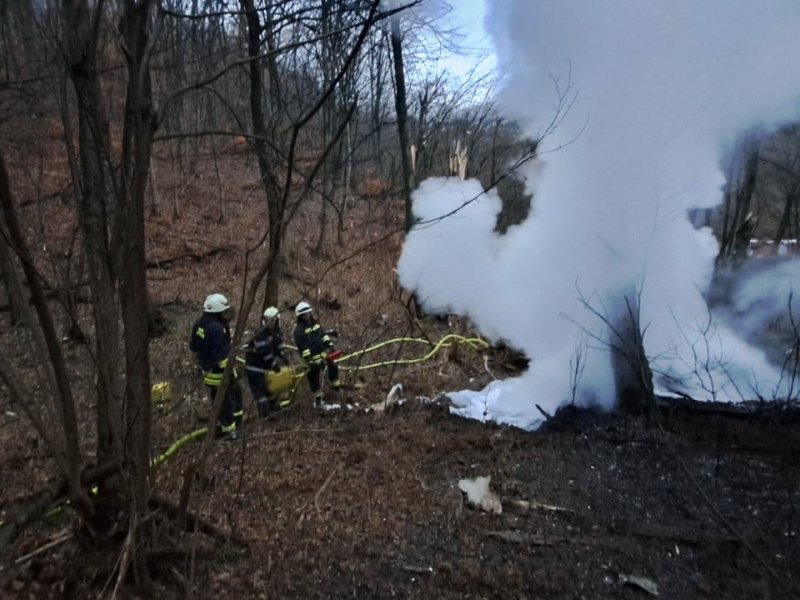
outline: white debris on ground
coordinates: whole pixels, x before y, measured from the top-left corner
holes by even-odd
[[[317,405],[317,409],[325,412],[336,411],[344,409],[349,410],[356,410],[360,408],[357,404],[343,403],[332,403],[324,402],[318,406]]]
[[[480,476],[473,479],[463,479],[459,480],[458,485],[459,489],[466,494],[468,503],[479,509],[489,513],[498,514],[502,514],[502,505],[499,496],[490,490],[491,476],[487,477]]]
[[[622,585],[625,585],[639,589],[653,596],[659,596],[658,586],[655,582],[647,578],[631,575],[619,574],[619,580]]]
[[[450,413],[462,417],[485,422],[493,421],[499,424],[510,425],[527,430],[535,430],[544,422],[544,415],[538,416],[530,412],[530,402],[518,402],[509,398],[505,395],[510,387],[516,384],[520,384],[520,380],[509,379],[490,382],[484,389],[478,391],[468,390],[450,392],[446,395],[450,401]]]
[[[392,386],[384,401],[379,402],[371,405],[367,410],[378,413],[383,413],[392,407],[401,405],[405,403],[405,399],[402,397],[403,387],[401,383],[397,383]]]

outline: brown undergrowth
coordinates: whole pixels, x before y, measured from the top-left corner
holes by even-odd
[[[683,408],[651,420],[582,413],[564,416],[547,431],[532,433],[454,418],[436,398],[446,390],[483,387],[493,377],[513,376],[516,357],[500,352],[460,351],[442,353],[422,364],[346,372],[344,400],[358,408],[330,413],[315,411],[302,384],[291,407],[273,419],[258,421],[245,385],[247,427],[240,443],[215,442],[209,469],[195,489],[190,509],[245,544],[221,544],[205,535],[171,533],[169,545],[155,550],[150,597],[235,598],[636,598],[645,594],[629,577],[647,578],[668,598],[780,598],[800,595],[798,428],[790,416],[747,420],[727,415],[699,415]],[[204,424],[209,407],[187,348],[188,331],[206,293],[219,290],[238,300],[245,271],[245,250],[261,240],[265,213],[254,164],[239,152],[218,153],[219,177],[207,153],[180,172],[164,151],[156,165],[154,211],[148,222],[149,287],[168,327],[151,345],[153,381],[170,381],[174,399],[154,411],[153,453],[163,452],[174,440]],[[322,251],[314,252],[319,232],[319,202],[301,208],[290,230],[280,303],[287,339],[291,334],[293,304],[304,297],[314,304],[324,325],[339,330],[339,347],[350,352],[395,337],[426,337],[435,341],[449,333],[475,335],[466,319],[417,319],[407,308],[408,295],[397,287],[394,269],[400,248],[401,205],[390,201],[356,202],[344,220],[343,244],[337,242],[334,218]],[[54,513],[27,530],[15,543],[13,557],[22,560],[0,573],[0,595],[5,598],[86,598],[106,595],[117,557],[93,549],[71,534],[75,519],[68,509]],[[56,475],[40,441],[5,395],[0,395],[0,505],[5,511]],[[56,280],[52,255],[68,256],[74,225],[71,208],[54,195],[66,185],[60,174],[42,178],[38,189],[17,159],[18,185],[30,238],[38,241],[40,268]],[[64,341],[83,416],[84,451],[92,456],[90,348],[75,340]],[[505,508],[499,516],[467,508],[457,487],[460,478],[488,475]],[[184,470],[199,448],[191,443],[154,473],[154,486],[160,496],[176,499]],[[8,328],[3,320],[0,352],[27,377],[26,362],[34,360],[25,330]],[[403,383],[406,403],[383,415],[362,410],[383,398],[394,383]],[[421,355],[419,348],[398,344],[375,356],[380,360]],[[87,302],[78,302],[82,324],[90,334]]]

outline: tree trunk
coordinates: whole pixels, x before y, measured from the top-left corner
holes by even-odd
[[[107,119],[100,91],[100,78],[97,64],[99,28],[94,26],[94,21],[101,18],[100,13],[90,16],[87,3],[64,1],[66,51],[70,75],[77,97],[79,133],[80,189],[77,194],[79,223],[81,229],[88,270],[95,327],[95,355],[97,366],[97,460],[104,463],[123,458],[114,454],[114,439],[120,432],[121,381],[118,372],[120,349],[117,303],[111,254],[112,245],[109,239],[108,200],[111,194],[108,167],[110,159],[110,150]]]
[[[128,467],[127,476],[131,490],[130,509],[137,519],[144,516],[149,499],[150,429],[151,417],[148,326],[148,301],[145,256],[145,202],[155,126],[149,65],[149,23],[155,4],[150,0],[138,4],[131,0],[125,4],[125,12],[120,27],[127,53],[128,77],[123,140],[122,170],[123,180],[119,186],[119,211],[125,215],[124,226],[121,231],[121,247],[125,257],[120,266],[120,294],[125,344],[126,385],[125,390],[125,463]]]
[[[414,188],[409,157],[409,138],[407,128],[407,105],[403,55],[402,50],[402,38],[400,28],[399,15],[395,14],[391,18],[391,42],[395,80],[395,102],[401,158],[402,186],[405,211],[404,216],[405,232],[409,232],[413,224],[413,216],[411,200],[411,192]]]
[[[70,76],[78,99],[79,168],[78,217],[87,261],[94,316],[97,371],[97,461],[103,463],[114,462],[123,466],[118,477],[107,480],[98,494],[96,527],[106,528],[116,524],[126,510],[130,536],[136,535],[136,525],[147,509],[150,491],[149,479],[150,449],[150,385],[148,339],[148,302],[145,259],[144,211],[155,125],[149,64],[152,43],[149,37],[155,3],[151,0],[125,0],[119,26],[123,53],[127,64],[126,94],[120,163],[115,167],[109,144],[108,123],[104,110],[98,64],[102,3],[93,8],[94,14],[90,16],[87,3],[65,1],[65,37]],[[135,576],[142,575],[140,556],[129,552],[120,567],[120,581],[132,558]]]
[[[267,131],[262,90],[264,83],[261,60],[251,60],[249,64],[250,86],[250,102],[251,116],[254,135],[253,147],[257,160],[263,188],[265,192],[268,208],[268,230],[269,234],[265,295],[262,309],[278,302],[285,207],[276,174],[273,170],[280,162],[266,142]],[[248,45],[248,56],[254,57],[259,55],[262,26],[253,0],[240,0],[246,14]]]
[[[7,242],[7,232],[5,227],[0,220],[0,273],[8,296],[11,321],[12,325],[20,324],[24,322],[26,299],[18,274],[13,253]]]
[[[723,231],[717,261],[717,267],[734,267],[742,263],[746,258],[751,236],[755,233],[755,222],[750,212],[750,208],[755,190],[757,181],[760,151],[758,141],[745,140],[742,145],[741,153],[744,162],[741,183],[737,184],[737,174],[734,169],[735,162],[732,162],[728,177],[725,199]]]
[[[353,156],[352,125],[348,123],[346,129],[345,136],[346,166],[343,173],[343,180],[342,184],[343,190],[342,210],[339,217],[337,231],[337,244],[341,246],[344,242],[343,236],[344,230],[344,218],[348,211],[352,193]]]
[[[0,155],[0,206],[3,216],[2,221],[7,229],[11,241],[19,256],[28,286],[31,292],[32,300],[47,350],[47,355],[52,369],[49,373],[51,377],[52,392],[61,411],[61,422],[64,444],[63,453],[60,453],[61,467],[68,483],[70,499],[86,519],[91,518],[93,513],[91,502],[81,486],[80,475],[82,459],[80,449],[77,413],[63,353],[39,277],[34,268],[30,251],[21,230],[11,196],[10,184],[4,161]]]
[[[612,304],[618,309],[615,315],[609,315],[609,335],[612,367],[616,389],[617,405],[622,412],[629,414],[648,414],[655,405],[655,398],[651,371],[644,347],[639,315],[640,295],[634,290],[629,290]]]
[[[800,196],[800,189],[794,188],[791,192],[787,193],[785,198],[784,205],[778,227],[773,242],[777,248],[783,239],[787,237],[792,237],[786,235],[791,225],[791,216],[793,207],[798,203],[798,196]]]

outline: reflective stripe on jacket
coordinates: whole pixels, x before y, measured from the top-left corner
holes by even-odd
[[[298,321],[294,333],[295,343],[302,358],[307,362],[318,362],[323,360],[328,350],[332,347],[332,343],[327,333],[323,330],[318,322],[314,321],[308,324]]]
[[[204,384],[213,387],[219,387],[222,382],[225,368],[227,367],[228,359],[226,358],[219,362],[218,365],[211,370],[203,372],[203,380]],[[233,375],[234,379],[236,376],[236,372],[234,368]]]
[[[231,342],[229,326],[214,315],[204,314],[199,321],[194,324],[190,340],[190,348],[195,354],[204,376],[203,381],[207,386],[218,387],[221,383],[224,370],[228,363],[228,358],[231,351]]]

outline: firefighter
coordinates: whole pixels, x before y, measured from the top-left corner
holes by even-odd
[[[321,389],[321,372],[326,366],[329,381],[333,390],[340,390],[342,386],[338,376],[338,366],[332,361],[327,361],[327,355],[333,351],[333,343],[328,332],[324,331],[314,316],[310,304],[302,300],[295,308],[297,322],[294,332],[294,340],[301,357],[308,365],[307,378],[310,390],[314,396],[314,407],[319,408],[324,406],[324,395]]]
[[[204,301],[202,317],[193,325],[190,342],[190,348],[194,352],[203,375],[203,382],[207,387],[212,404],[217,391],[222,382],[224,371],[231,356],[231,339],[229,322],[232,316],[232,309],[225,295],[217,293],[209,295]],[[218,437],[227,436],[234,440],[237,436],[237,429],[241,424],[243,414],[242,407],[242,395],[234,369],[233,378],[228,387],[220,412],[217,429]]]
[[[259,416],[266,417],[275,409],[275,398],[269,391],[266,384],[265,375],[268,370],[279,371],[282,365],[286,362],[282,352],[282,345],[283,341],[279,317],[279,310],[272,305],[264,311],[260,327],[249,341],[245,355],[245,368],[248,382]]]

